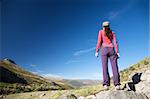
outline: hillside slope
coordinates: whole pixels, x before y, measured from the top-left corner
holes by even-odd
[[[6,93],[10,93],[31,91],[37,91],[42,90],[40,91],[47,90],[53,90],[70,89],[73,88],[68,85],[64,83],[60,83],[62,84],[53,81],[49,81],[41,76],[34,74],[22,68],[18,65],[10,62],[10,61],[5,60],[1,60],[0,63],[0,72],[1,70],[0,77],[0,94]]]
[[[125,69],[121,71],[120,70],[120,74],[121,82],[130,81],[132,78],[133,74],[140,72],[142,73],[146,71],[146,70],[150,70],[150,57],[148,57],[146,58],[131,66],[128,66],[130,67]]]

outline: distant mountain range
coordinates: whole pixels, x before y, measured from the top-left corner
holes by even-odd
[[[99,80],[83,79],[68,79],[53,77],[46,77],[47,80],[58,82],[64,83],[73,87],[74,88],[86,87],[90,86],[97,85],[102,82]]]
[[[69,85],[73,86],[75,88],[84,87],[96,85],[100,84],[101,81],[97,80],[83,79],[76,79],[72,80],[68,79],[63,79],[62,82],[67,83]]]

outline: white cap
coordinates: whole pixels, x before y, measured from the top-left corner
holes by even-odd
[[[103,22],[102,26],[105,27],[105,26],[109,26],[110,22],[109,24],[109,21],[104,21],[106,22]]]

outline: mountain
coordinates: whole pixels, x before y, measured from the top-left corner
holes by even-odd
[[[64,83],[73,87],[74,88],[86,87],[96,85],[100,83],[100,80],[96,80],[86,79],[63,79],[65,78],[54,76],[56,77],[52,76],[45,76],[43,77],[49,81],[53,81],[61,83]]]
[[[75,88],[88,87],[89,86],[98,85],[100,82],[100,80],[96,80],[86,79],[65,79],[61,77],[57,77],[56,75],[56,77],[50,76],[45,76],[47,77],[43,77],[50,81],[56,81],[54,82],[64,83],[69,85]]]
[[[64,83],[54,82],[56,81],[50,81],[41,76],[34,74],[24,69],[20,66],[15,63],[15,62],[10,59],[4,59],[0,61],[0,94],[7,93],[25,92],[36,91],[53,90],[59,90],[72,89],[72,87]]]
[[[97,85],[101,82],[99,80],[95,80],[85,79],[76,79],[72,80],[68,79],[63,79],[62,82],[66,83],[74,87],[75,88],[85,87],[90,86]]]

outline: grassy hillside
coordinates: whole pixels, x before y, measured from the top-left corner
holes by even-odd
[[[60,90],[69,89],[73,88],[68,85],[64,83],[58,83],[60,82],[56,83],[58,82],[49,81],[41,76],[34,74],[22,68],[16,64],[14,64],[8,61],[3,60],[1,61],[0,62],[0,72],[1,70],[0,77],[0,94],[8,93],[25,92],[36,91],[53,90]]]
[[[120,72],[120,77],[121,75],[120,79],[121,77],[121,82],[123,82],[131,80],[132,77],[131,77],[133,74],[141,72],[141,73],[148,69],[150,70],[150,57],[148,57],[135,64],[131,66],[128,67],[130,68],[125,69],[121,71]]]

